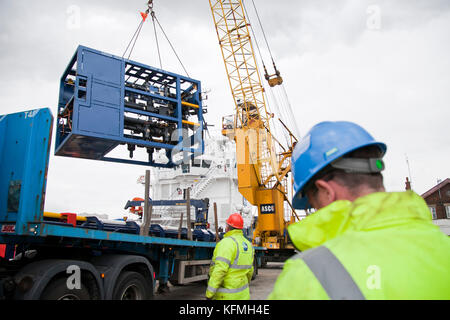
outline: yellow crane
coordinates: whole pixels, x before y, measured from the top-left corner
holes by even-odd
[[[228,79],[235,105],[235,114],[230,117],[224,117],[222,122],[223,134],[236,142],[236,148],[238,179],[238,187],[241,194],[253,205],[258,207],[258,220],[253,236],[254,244],[263,246],[272,251],[278,251],[276,255],[280,255],[280,250],[288,250],[291,254],[294,248],[289,244],[286,228],[287,224],[294,222],[298,217],[292,207],[289,194],[292,150],[297,140],[295,136],[284,122],[289,122],[295,127],[295,123],[291,109],[278,111],[284,115],[284,121],[280,120],[287,141],[285,145],[280,142],[280,138],[273,135],[271,124],[276,115],[269,110],[265,91],[255,55],[250,30],[255,34],[246,16],[246,9],[242,0],[209,0],[211,10]],[[268,82],[270,90],[276,87],[280,87],[284,90],[283,79],[276,66],[266,38],[265,38],[272,60],[275,72],[270,76],[263,61],[264,77]],[[147,12],[141,12],[142,20],[135,35],[139,35],[140,30],[145,19],[150,15],[156,32],[155,21],[166,35],[153,11],[153,0],[149,0]],[[254,40],[261,55],[256,39]]]
[[[251,204],[258,207],[258,219],[253,238],[255,244],[264,246],[270,251],[294,249],[289,243],[286,231],[286,226],[297,218],[295,211],[291,206],[288,194],[288,187],[291,182],[289,176],[291,169],[291,157],[296,138],[282,121],[285,130],[289,133],[290,141],[287,147],[283,146],[272,133],[270,123],[275,115],[269,111],[253,45],[250,31],[251,27],[246,17],[246,10],[241,0],[209,0],[213,18],[236,110],[235,115],[223,118],[222,134],[236,141],[238,181],[239,191]],[[271,88],[282,84],[283,80],[274,63],[275,74],[269,76],[264,65],[265,77]],[[289,218],[285,219],[285,203],[288,203]]]

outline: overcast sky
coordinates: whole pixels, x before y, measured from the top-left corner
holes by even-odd
[[[385,183],[388,191],[404,191],[405,179],[409,174],[406,158],[408,156],[414,191],[421,194],[435,185],[438,179],[450,178],[450,137],[449,133],[450,101],[450,1],[446,0],[255,0],[273,53],[283,77],[301,136],[315,124],[327,120],[345,120],[357,122],[368,130],[377,139],[387,144]],[[60,77],[79,43],[121,57],[140,20],[139,11],[145,10],[146,0],[118,1],[57,1],[1,0],[0,8],[0,115],[44,107],[50,108],[56,117]],[[218,126],[222,116],[233,113],[233,103],[213,23],[208,1],[155,0],[155,9],[157,16],[192,77],[202,81],[203,88],[209,90],[207,122]],[[143,193],[143,188],[135,180],[146,171],[144,167],[56,157],[51,155],[47,188],[46,211],[103,213],[121,217],[126,201]],[[150,65],[159,66],[151,22],[146,22],[131,59]],[[183,74],[182,69],[163,37],[159,34],[164,69]],[[247,0],[250,17],[256,26],[251,1]]]

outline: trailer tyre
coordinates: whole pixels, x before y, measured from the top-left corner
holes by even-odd
[[[91,298],[88,289],[81,283],[81,289],[68,289],[67,282],[66,278],[58,278],[60,279],[55,279],[50,282],[42,294],[40,298],[42,300],[90,300]]]
[[[151,299],[152,294],[151,289],[146,280],[144,276],[139,273],[131,271],[124,271],[119,277],[116,283],[113,295],[113,300],[147,300]]]
[[[251,280],[255,280],[258,274],[258,264],[256,259],[255,257],[253,264],[253,272]]]

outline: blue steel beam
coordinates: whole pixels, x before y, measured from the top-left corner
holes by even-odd
[[[190,247],[214,248],[216,244],[215,242],[211,242],[195,241],[179,239],[154,237],[112,232],[97,230],[78,228],[42,223],[33,227],[33,231],[29,231],[29,236],[39,236],[46,237],[50,236],[75,238],[97,240],[126,242],[131,243],[164,245]]]

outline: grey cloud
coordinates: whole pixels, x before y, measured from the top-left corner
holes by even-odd
[[[362,123],[390,144],[390,154],[402,156],[407,151],[416,176],[416,186],[421,188],[440,171],[444,176],[448,171],[445,166],[447,138],[444,127],[449,115],[448,109],[449,65],[447,55],[449,44],[450,1],[446,0],[254,0],[259,10],[269,41],[282,73],[300,127],[305,130],[318,121],[330,119],[347,119]],[[145,10],[146,0],[77,1],[69,0],[0,0],[0,65],[1,109],[14,112],[26,105],[30,108],[47,105],[56,111],[59,78],[79,43],[113,54],[121,55],[139,22],[139,11]],[[155,0],[155,11],[190,72],[203,82],[205,88],[211,88],[208,119],[218,124],[222,115],[232,113],[233,104],[212,21],[208,0]],[[75,200],[80,207],[88,204],[115,209],[124,207],[120,193],[114,203],[118,186],[101,179],[90,182],[103,188],[110,195],[111,203],[92,201],[92,196],[83,193],[83,178],[95,173],[85,170],[90,164],[53,157],[50,168],[48,197],[49,203],[61,203],[58,187],[66,184],[80,195]],[[136,47],[133,59],[152,65],[157,61],[152,35],[152,25],[147,24]],[[372,33],[367,30],[367,8],[371,5],[379,6],[381,13],[381,29]],[[81,9],[81,27],[78,31],[66,28],[68,7],[75,4]],[[120,170],[127,172],[121,179],[134,185],[136,172],[129,173],[133,168],[123,166],[103,168],[100,164],[92,164],[101,175]],[[165,53],[163,62],[167,70],[182,72],[169,47],[160,39]],[[390,170],[386,181],[398,181],[400,187],[404,181],[401,158]],[[251,0],[245,0],[258,34],[261,46],[265,47],[253,12]],[[69,163],[74,176],[67,183],[60,175]],[[431,167],[428,160],[436,155],[445,162]],[[379,110],[376,116],[367,117],[368,110]],[[423,167],[433,171],[422,175]],[[87,211],[91,207],[79,209]]]
[[[351,46],[356,44],[364,33],[368,32],[368,24],[375,14],[379,14],[380,27],[379,32],[386,32],[397,29],[412,31],[450,11],[450,1],[446,0],[346,0],[331,1],[321,0],[310,0],[294,1],[283,0],[275,2],[255,1],[266,30],[270,35],[270,42],[275,49],[276,55],[281,59],[289,55],[291,51],[295,52],[300,55],[310,52],[323,52],[336,45],[344,45]],[[246,0],[247,6],[253,25],[258,25],[250,0]],[[290,50],[285,50],[287,44]]]

